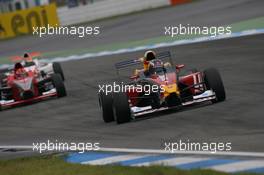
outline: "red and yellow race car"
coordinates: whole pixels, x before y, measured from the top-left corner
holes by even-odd
[[[151,60],[147,60],[149,63],[148,69],[136,70],[138,71],[129,78],[133,80],[127,83],[120,82],[118,88],[112,88],[112,93],[107,93],[103,90],[99,92],[99,102],[102,112],[103,120],[106,122],[110,122],[115,121],[119,124],[128,122],[146,114],[167,110],[202,102],[209,101],[213,103],[224,101],[226,97],[224,86],[220,75],[217,69],[213,68],[210,68],[203,71],[193,70],[183,74],[182,73],[184,66],[183,64],[174,65],[172,61],[170,52],[164,52],[156,54],[156,57]],[[134,60],[124,61],[115,64],[119,76],[119,70],[121,69],[140,64],[139,58]],[[169,58],[169,62],[163,63],[164,58]]]

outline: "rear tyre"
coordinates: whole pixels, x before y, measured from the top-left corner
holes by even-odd
[[[64,74],[60,64],[61,63],[55,62],[51,65],[53,66],[53,70],[55,74],[59,74],[64,82],[65,79]]]
[[[105,123],[108,123],[114,121],[113,104],[113,99],[112,94],[108,94],[107,96],[104,92],[100,92],[99,95],[99,104],[102,111],[102,116]]]
[[[63,97],[67,95],[65,87],[62,79],[60,75],[58,74],[52,74],[51,77],[52,82],[54,86],[56,89],[57,93],[57,97]]]
[[[114,114],[117,124],[120,124],[129,122],[131,119],[131,113],[129,104],[127,94],[123,92],[118,92],[120,93],[114,93],[113,97],[113,108]]]
[[[220,74],[217,69],[213,68],[209,68],[204,71],[204,79],[207,89],[210,89],[214,91],[216,96],[216,99],[212,100],[213,103],[224,101],[226,97],[225,90]]]

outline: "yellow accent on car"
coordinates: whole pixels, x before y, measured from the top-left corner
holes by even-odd
[[[177,93],[175,94],[180,95],[180,93],[177,85],[175,84],[171,84],[169,85],[165,85],[163,86],[164,92],[164,97],[166,97],[170,95],[172,93]]]

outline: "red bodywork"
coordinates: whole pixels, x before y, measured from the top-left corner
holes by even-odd
[[[5,103],[1,104],[1,108],[13,107],[18,105],[31,103],[34,102],[39,101],[46,98],[56,96],[57,94],[56,92],[45,94],[47,95],[42,95],[40,92],[39,94],[37,76],[38,76],[36,70],[27,70],[22,67],[21,69],[23,73],[23,76],[19,77],[16,73],[17,70],[15,68],[7,77],[7,88],[11,88],[12,97],[12,101],[9,101]],[[22,94],[26,94],[24,93],[30,94],[29,98],[24,99]]]
[[[148,79],[150,79],[154,82],[159,85],[170,86],[181,83],[182,84],[183,84],[187,87],[191,87],[189,91],[193,94],[191,95],[196,95],[201,93],[204,91],[204,87],[202,84],[194,86],[196,84],[202,83],[203,79],[202,76],[203,76],[201,72],[190,73],[189,75],[180,76],[177,81],[177,72],[179,72],[179,69],[176,68],[176,71],[166,73],[166,75],[157,75],[155,74],[149,77]],[[133,106],[137,106],[138,98],[136,98],[140,96],[140,94],[137,89],[138,88],[132,88],[134,89],[129,89],[126,91],[132,105]],[[138,76],[132,76],[131,79],[135,81],[135,82],[141,78]],[[161,95],[160,93],[161,97],[162,98],[164,94],[162,92]]]
[[[39,96],[39,93],[37,85],[37,81],[35,77],[35,73],[31,71],[26,72],[27,75],[24,77],[20,78],[16,77],[15,73],[10,74],[7,78],[7,83],[9,87],[11,87],[14,100],[16,101],[23,100],[21,96],[20,97],[21,89],[16,85],[19,84],[32,84],[32,88],[28,89],[28,91],[32,91],[34,96],[32,97],[36,97]]]
[[[191,73],[191,74],[180,77],[179,78],[179,82],[188,86],[192,86],[196,84],[202,83],[203,81],[202,75],[203,76],[201,72],[197,72],[195,73]],[[191,88],[190,89],[193,95],[195,95],[200,93],[205,90],[203,85],[198,85],[196,86],[195,86]]]

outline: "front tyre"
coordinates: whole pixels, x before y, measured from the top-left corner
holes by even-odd
[[[124,92],[120,92],[118,93],[114,93],[113,97],[113,107],[114,115],[116,119],[117,124],[120,124],[129,122],[131,119],[131,112],[127,94]]]
[[[105,123],[108,123],[114,121],[113,106],[113,99],[112,94],[107,94],[107,96],[104,92],[100,92],[98,96],[99,96],[99,104],[102,111],[102,116]]]
[[[51,65],[53,66],[53,70],[55,74],[59,74],[64,82],[65,79],[64,74],[60,64],[61,63],[55,62]]]
[[[52,82],[55,88],[57,93],[57,97],[63,97],[67,95],[65,87],[62,79],[60,75],[58,74],[52,74],[51,77]]]
[[[205,84],[208,90],[209,89],[210,89],[214,91],[216,96],[216,99],[212,100],[213,103],[224,101],[226,97],[225,89],[219,72],[217,69],[213,68],[209,68],[204,71],[204,78]]]

